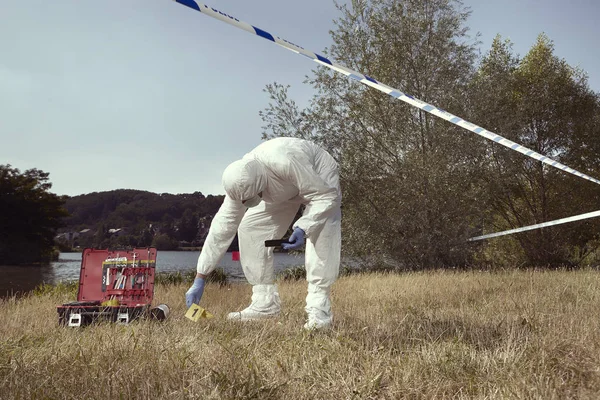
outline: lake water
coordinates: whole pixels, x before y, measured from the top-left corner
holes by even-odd
[[[20,293],[24,293],[32,290],[41,283],[53,284],[64,281],[78,280],[81,265],[82,253],[61,253],[58,261],[46,266],[0,266],[1,277],[0,282],[0,298]],[[199,252],[175,251],[157,251],[157,257],[156,272],[171,272],[195,270]],[[231,253],[226,253],[218,266],[223,269],[231,281],[245,281],[244,275],[239,261],[233,261]],[[275,271],[280,272],[287,268],[304,264],[304,254],[291,255],[286,253],[275,253]]]

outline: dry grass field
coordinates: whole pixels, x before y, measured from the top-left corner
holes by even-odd
[[[420,399],[599,399],[600,395],[600,278],[598,271],[444,272],[354,275],[341,278],[333,288],[335,326],[329,332],[303,332],[305,282],[279,282],[284,311],[279,319],[241,324],[224,320],[226,313],[246,307],[252,289],[247,285],[208,285],[202,303],[216,318],[195,323],[184,318],[186,284],[156,286],[155,299],[170,306],[172,313],[166,322],[144,320],[125,325],[102,323],[80,328],[58,327],[56,305],[75,300],[75,293],[60,291],[0,301],[0,399]]]

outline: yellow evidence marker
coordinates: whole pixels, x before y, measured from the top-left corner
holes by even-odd
[[[202,318],[213,318],[213,315],[205,309],[196,304],[192,304],[192,305],[188,310],[185,315],[185,317],[195,322]]]

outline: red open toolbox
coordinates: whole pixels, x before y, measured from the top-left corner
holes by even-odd
[[[155,248],[138,248],[129,250],[116,250],[84,249],[82,256],[77,301],[57,306],[60,324],[72,326],[86,325],[96,321],[105,320],[122,323],[126,323],[144,316],[148,316],[154,293],[154,283],[157,252]]]

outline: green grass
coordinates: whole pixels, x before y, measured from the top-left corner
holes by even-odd
[[[184,318],[186,282],[156,285],[155,302],[169,304],[172,316],[163,323],[145,320],[125,325],[103,323],[81,328],[58,327],[56,305],[74,300],[74,290],[49,290],[18,299],[12,298],[0,302],[0,399],[111,399],[115,398],[148,399],[364,399],[430,398],[485,399],[591,399],[600,398],[600,294],[597,271],[441,272],[394,274],[356,274],[340,278],[332,290],[335,325],[329,332],[311,333],[303,332],[305,281],[280,279],[279,288],[284,310],[278,319],[242,324],[225,320],[226,313],[246,307],[252,290],[249,285],[208,283],[202,303],[216,318],[195,323]]]

